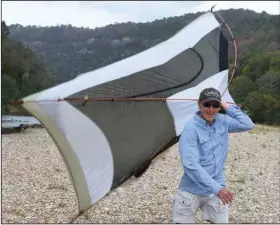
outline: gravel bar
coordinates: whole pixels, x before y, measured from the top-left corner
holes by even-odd
[[[20,133],[2,135],[2,223],[69,223],[78,213],[76,196],[65,165],[53,141],[44,128],[32,128]],[[257,125],[253,131],[236,134],[230,134],[230,150],[226,166],[226,172],[229,189],[234,192],[235,196],[234,202],[229,206],[230,214],[230,223],[280,223],[280,128],[276,127]],[[182,173],[182,168],[178,152],[178,144],[174,146],[156,158],[146,172],[138,179],[132,178],[77,218],[73,223],[171,223],[172,199],[178,187]],[[197,223],[204,223],[200,220],[201,212],[197,214]]]

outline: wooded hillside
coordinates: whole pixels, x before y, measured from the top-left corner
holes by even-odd
[[[169,38],[191,21],[203,13],[196,13],[194,14],[188,14],[178,17],[172,17],[154,21],[149,23],[131,23],[133,22],[107,25],[109,26],[94,29],[80,28],[69,25],[60,26],[44,27],[13,25],[9,26],[12,37],[22,42],[27,46],[35,50],[54,71],[58,83],[64,82],[73,78],[82,73],[90,71],[138,53],[155,45]],[[228,23],[236,37],[239,47],[238,51],[240,56],[244,56],[248,53],[256,53],[280,49],[280,45],[277,39],[280,35],[278,27],[279,23],[279,16],[274,16],[264,13],[260,14],[247,10],[226,10],[220,12]],[[234,48],[231,46],[230,51]]]
[[[46,65],[43,61],[34,51],[27,47],[22,44],[21,42],[17,41],[10,37],[10,32],[4,21],[2,21],[2,27],[1,31],[2,45],[1,53],[2,57],[1,66],[1,70],[2,74],[1,79],[2,92],[1,99],[1,104],[2,114],[8,111],[7,105],[8,101],[12,100],[16,100],[29,95],[37,92],[54,85],[55,83],[55,77],[52,76],[50,71]]]
[[[138,53],[157,44],[169,38],[191,21],[203,13],[194,13],[176,17],[165,18],[148,23],[132,23],[132,22],[108,25],[108,26],[94,29],[73,27],[69,25],[46,27],[29,26],[25,27],[18,24],[9,26],[11,37],[21,42],[26,46],[34,50],[50,68],[58,83],[62,83],[71,79],[82,73],[93,70]],[[280,85],[280,46],[279,39],[280,33],[279,28],[279,16],[270,15],[266,13],[257,13],[253,11],[240,9],[236,10],[220,10],[221,15],[225,18],[235,35],[238,46],[238,68],[235,79],[230,87],[231,93],[237,103],[245,104],[251,111],[252,118],[257,122],[264,122],[280,124],[280,93],[279,89]],[[229,48],[230,54],[229,56],[232,62],[233,45]]]

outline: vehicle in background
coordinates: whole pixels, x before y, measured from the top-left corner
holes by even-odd
[[[20,116],[6,115],[2,115],[1,122],[1,134],[11,133],[24,131],[25,130],[28,128],[42,127],[41,123],[35,118],[30,116]]]

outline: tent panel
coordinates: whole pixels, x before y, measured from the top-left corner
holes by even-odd
[[[183,130],[185,125],[190,118],[194,115],[194,113],[198,111],[198,103],[195,101],[187,101],[183,100],[175,101],[168,100],[174,98],[181,99],[187,98],[198,99],[201,91],[206,88],[213,87],[217,89],[222,93],[226,88],[228,81],[228,70],[226,70],[221,72],[214,75],[200,83],[194,87],[188,89],[171,96],[167,99],[166,103],[171,112],[173,116],[176,131],[176,135],[180,135]],[[221,100],[235,103],[234,102],[227,90],[227,95],[226,93]]]
[[[110,191],[113,179],[113,162],[110,147],[105,136],[99,128],[95,124],[79,111],[74,109],[71,105],[66,102],[57,102],[55,103],[25,103],[24,107],[42,122],[53,138],[67,166],[68,171],[73,181],[75,189],[77,194],[80,212],[86,209],[91,205],[95,203]]]
[[[112,151],[114,166],[114,179],[113,188],[117,187],[125,177],[129,175],[150,158],[155,153],[173,139],[176,135],[173,119],[165,103],[163,102],[150,102],[142,101],[132,102],[128,101],[120,102],[89,102],[84,106],[78,103],[71,102],[71,104],[93,121],[102,131],[106,136]],[[92,145],[92,151],[98,146]]]
[[[127,58],[104,67],[80,75],[74,79],[41,92],[36,96],[36,100],[53,99],[55,100],[64,98],[86,89],[124,77],[164,64],[184,51],[196,45],[198,41],[214,29],[220,26],[213,13],[209,12],[202,15],[187,25],[173,36],[167,40],[136,55]]]
[[[74,94],[68,98],[83,98],[87,95],[93,98],[109,98],[138,97],[167,97],[187,88],[194,86],[213,75],[220,72],[220,60],[223,65],[222,69],[227,66],[223,61],[221,61],[219,52],[226,50],[220,49],[220,35],[221,33],[219,28],[215,29],[200,40],[192,49],[188,49],[178,55],[163,65],[158,66],[112,81],[98,85]],[[227,47],[225,42],[222,47]],[[174,87],[179,86],[178,89]]]
[[[90,96],[94,98],[119,97],[126,97],[139,96],[146,93],[155,92],[165,89],[168,89],[181,84],[187,82],[197,75],[202,67],[202,62],[198,55],[192,50],[188,49],[165,64],[139,72],[129,76],[96,86],[90,88],[74,94],[68,98],[82,98],[86,95]],[[150,95],[150,96],[155,97],[160,97],[163,95],[161,93]],[[169,95],[173,93],[169,91],[163,96]]]

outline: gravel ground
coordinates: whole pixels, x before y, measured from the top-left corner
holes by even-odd
[[[2,223],[68,223],[77,213],[77,202],[73,186],[70,180],[63,161],[52,140],[44,129],[29,129],[21,133],[2,135]],[[230,134],[230,150],[226,171],[229,188],[235,193],[235,200],[230,206],[230,223],[280,223],[280,128],[262,126],[258,126],[252,131],[239,134]],[[131,179],[74,221],[76,223],[171,223],[171,203],[178,186],[182,173],[177,144],[156,159],[142,177],[138,179]],[[197,214],[197,223],[203,223],[200,219],[201,212]]]

